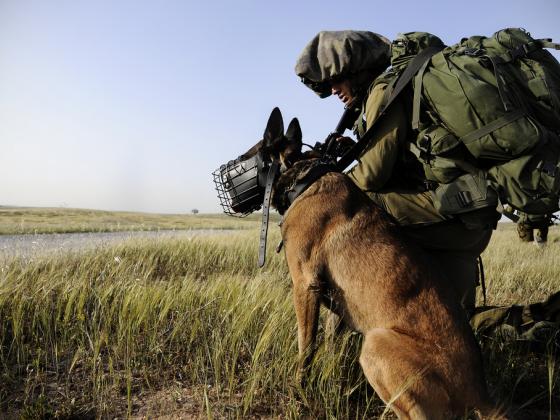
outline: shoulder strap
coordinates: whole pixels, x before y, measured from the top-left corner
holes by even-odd
[[[347,167],[356,159],[357,159],[366,147],[373,136],[375,130],[379,120],[383,117],[390,106],[419,70],[431,57],[442,49],[437,47],[430,47],[423,50],[413,58],[399,78],[378,116],[374,121],[372,125],[353,147],[345,154],[341,158],[337,163],[336,166],[339,171],[343,171]]]

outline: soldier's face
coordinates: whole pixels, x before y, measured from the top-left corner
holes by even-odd
[[[349,105],[354,99],[350,80],[344,79],[345,80],[331,82],[331,90],[332,94],[337,96],[345,105]]]

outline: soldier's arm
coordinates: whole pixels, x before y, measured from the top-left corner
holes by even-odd
[[[378,191],[382,189],[390,178],[399,152],[399,146],[404,140],[407,128],[404,108],[398,99],[378,124],[374,137],[370,140],[370,145],[358,160],[358,164],[347,173],[350,177],[363,191]],[[365,114],[367,130],[368,130],[379,113],[385,92],[386,84],[379,84],[373,88],[367,100]]]

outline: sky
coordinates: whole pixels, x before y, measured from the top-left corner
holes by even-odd
[[[400,32],[425,31],[436,34],[450,45],[469,35],[487,35],[506,27],[524,27],[536,38],[548,37],[560,43],[560,0],[424,1],[280,1],[102,0],[0,0],[0,205],[83,208],[168,213],[189,213],[195,208],[204,213],[220,213],[211,174],[214,169],[245,151],[261,138],[271,109],[279,105],[285,120],[299,117],[306,143],[315,144],[333,130],[342,112],[342,104],[335,98],[320,99],[300,82],[293,71],[298,54],[319,30],[371,30],[392,39]]]

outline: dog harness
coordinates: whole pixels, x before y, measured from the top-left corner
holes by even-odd
[[[287,198],[289,204],[288,208],[292,205],[295,200],[315,182],[324,175],[331,172],[339,172],[333,163],[320,160],[313,164],[306,174],[300,179],[295,182],[292,187],[284,192]],[[283,239],[281,239],[276,248],[276,253],[280,252],[283,246]],[[281,226],[283,222],[283,218],[278,225]]]

